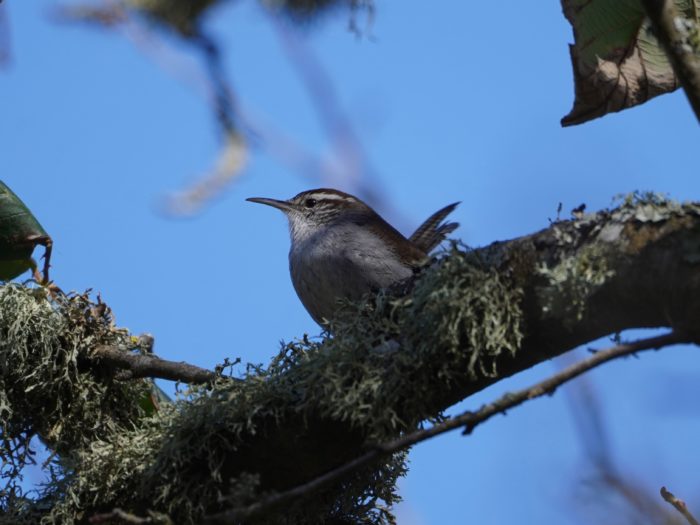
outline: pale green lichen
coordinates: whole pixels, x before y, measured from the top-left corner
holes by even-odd
[[[616,274],[610,267],[610,252],[605,245],[592,244],[579,251],[574,255],[565,257],[557,264],[551,267],[542,264],[537,269],[538,273],[547,279],[546,286],[541,287],[539,296],[543,299],[543,312],[545,316],[554,316],[564,319],[572,325],[581,320],[585,312],[585,306],[590,296],[600,287]]]
[[[663,230],[657,228],[648,231],[647,235],[637,235],[633,240],[630,236],[638,229],[648,224],[682,220],[685,216],[700,216],[700,206],[693,203],[680,203],[670,199],[664,194],[649,192],[635,192],[618,196],[614,200],[618,207],[592,214],[585,214],[565,225],[556,224],[552,226],[552,234],[557,243],[559,255],[553,262],[540,263],[536,270],[545,280],[539,291],[543,312],[547,316],[556,316],[574,324],[585,315],[585,306],[592,295],[615,275],[613,269],[617,260],[628,253],[635,253],[638,245],[643,246],[650,239],[663,234]],[[686,240],[688,250],[684,251],[686,262],[700,260],[700,243],[695,239]]]
[[[31,323],[34,315],[47,320],[36,326],[23,354],[32,354],[37,340],[43,354],[55,360],[49,370],[29,364],[18,373],[32,378],[36,397],[20,410],[16,396],[11,399],[12,414],[31,414],[52,395],[61,409],[54,408],[24,427],[23,433],[52,434],[49,445],[60,451],[54,464],[58,473],[38,499],[4,499],[0,523],[70,523],[88,518],[87,510],[122,508],[137,515],[159,513],[176,523],[198,523],[204,515],[223,509],[248,505],[270,490],[270,473],[279,470],[275,464],[266,464],[267,446],[295,448],[288,440],[316,425],[343,425],[367,443],[389,440],[420,426],[424,420],[437,417],[438,397],[450,384],[497,373],[498,356],[515,354],[522,340],[521,292],[506,276],[484,266],[473,253],[455,246],[423,271],[410,294],[396,297],[386,291],[360,304],[347,304],[332,326],[333,336],[319,340],[302,339],[285,345],[268,367],[250,366],[243,381],[219,379],[212,385],[190,388],[182,398],[148,418],[136,408],[143,388],[134,383],[115,382],[114,378],[94,379],[78,365],[88,346],[101,343],[126,344],[132,339],[103,318],[95,326],[90,305],[79,300],[75,312],[70,304],[55,304],[45,295],[35,299],[32,292],[18,287],[8,287],[7,297],[20,296],[36,310],[23,324]],[[405,471],[405,456],[401,452],[279,512],[261,516],[259,523],[323,523],[334,517],[348,523],[389,524],[395,521],[388,508],[397,501],[396,481]],[[91,329],[64,320],[78,313],[90,320]],[[102,405],[92,400],[93,394],[120,402]],[[72,326],[70,333],[59,338],[48,334],[65,332],[64,326]],[[65,391],[55,391],[65,382]]]
[[[611,211],[611,218],[615,221],[623,222],[633,219],[639,222],[658,222],[666,220],[673,215],[682,215],[698,206],[682,204],[677,201],[670,199],[668,195],[656,192],[643,192],[637,191],[623,195],[618,195],[613,202],[618,201],[620,205]]]
[[[654,192],[644,192],[636,191],[631,193],[616,196],[613,202],[618,205],[608,212],[613,220],[623,222],[633,219],[641,223],[650,222],[659,222],[673,218],[688,216],[700,216],[700,204],[693,202],[681,202],[671,199],[667,194]]]
[[[59,296],[52,298],[44,288],[28,289],[12,283],[0,287],[0,442],[3,452],[2,476],[6,481],[0,492],[0,508],[12,517],[18,508],[27,508],[27,500],[19,486],[24,466],[32,462],[31,439],[37,435],[56,455],[56,460],[64,469],[77,462],[81,452],[96,442],[134,429],[143,415],[138,401],[149,394],[151,386],[145,381],[117,382],[110,373],[102,373],[85,366],[85,359],[92,347],[102,344],[126,347],[134,344],[127,332],[114,328],[109,310],[105,305],[92,302],[84,295]],[[8,521],[20,523],[19,518]],[[58,482],[50,490],[57,490]]]
[[[520,308],[521,290],[496,271],[485,268],[473,254],[455,246],[436,263],[425,270],[411,294],[397,299],[383,293],[364,305],[349,305],[331,327],[335,337],[316,350],[321,356],[314,356],[314,361],[324,364],[317,370],[318,380],[310,381],[316,393],[308,399],[319,399],[332,416],[370,430],[372,438],[378,440],[390,438],[400,431],[412,428],[434,412],[434,399],[436,395],[436,380],[444,387],[457,381],[497,375],[497,357],[504,353],[511,355],[519,348],[523,333]],[[356,378],[351,387],[340,387],[348,377]]]

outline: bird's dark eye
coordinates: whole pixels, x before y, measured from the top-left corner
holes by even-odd
[[[316,205],[317,201],[316,200],[312,198],[309,198],[305,200],[304,205],[307,208],[312,208]]]

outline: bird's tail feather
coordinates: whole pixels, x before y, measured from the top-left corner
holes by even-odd
[[[412,243],[427,254],[440,244],[447,236],[459,226],[459,223],[453,222],[441,223],[458,205],[459,201],[445,207],[439,210],[432,215],[423,223],[418,228],[409,238]]]

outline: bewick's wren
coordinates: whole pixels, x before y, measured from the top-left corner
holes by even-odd
[[[338,305],[338,299],[358,300],[366,293],[388,287],[411,276],[413,272],[427,256],[447,235],[458,227],[458,223],[442,223],[443,219],[460,203],[454,203],[441,209],[430,217],[407,239],[377,214],[373,209],[356,197],[333,189],[316,189],[303,192],[286,201],[266,198],[249,198],[248,201],[269,205],[283,211],[288,218],[291,238],[291,248],[289,254],[290,272],[294,287],[301,301],[314,320],[321,325],[325,319],[331,319]]]

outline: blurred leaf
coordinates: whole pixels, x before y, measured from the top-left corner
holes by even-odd
[[[36,264],[31,257],[34,248],[39,244],[46,246],[46,259],[44,279],[48,279],[47,272],[52,242],[50,237],[23,202],[0,180],[0,280],[9,280],[21,274],[31,268],[36,268]]]
[[[125,4],[130,7],[147,15],[148,17],[173,29],[183,36],[189,37],[199,33],[198,29],[201,23],[201,17],[207,9],[213,5],[218,4],[223,2],[223,0],[189,0],[185,1],[177,0],[125,0]]]
[[[318,20],[323,15],[337,11],[344,8],[349,10],[352,15],[349,22],[350,29],[354,32],[360,33],[356,23],[355,15],[361,11],[365,11],[368,16],[368,20],[371,22],[374,12],[374,0],[259,0],[263,5],[274,10],[286,14],[290,20],[297,23],[305,23]]]
[[[0,0],[0,68],[5,67],[9,64],[11,56],[10,33],[10,25],[6,13],[6,7],[2,4],[2,0]]]
[[[563,11],[573,28],[575,43],[569,47],[574,71],[575,99],[572,111],[561,120],[563,126],[578,124],[643,103],[656,96],[673,91],[680,86],[663,49],[650,30],[650,23],[639,0],[562,0]],[[695,22],[699,21],[700,0],[674,0],[678,11]]]
[[[328,8],[335,7],[341,4],[349,4],[348,0],[264,0],[263,3],[273,7],[283,9],[293,16],[302,18],[307,17],[311,17],[324,11]]]
[[[214,167],[198,181],[185,190],[171,195],[166,199],[164,211],[173,216],[189,216],[198,212],[202,206],[221,193],[225,187],[242,174],[248,158],[248,149],[243,137],[233,132],[226,134],[224,144],[218,156]]]

